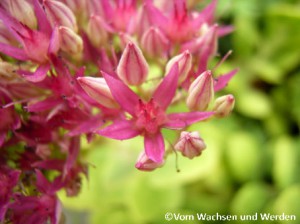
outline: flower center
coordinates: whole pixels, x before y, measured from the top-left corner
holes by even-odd
[[[158,130],[159,132],[160,127],[164,122],[166,117],[164,112],[157,104],[152,98],[150,101],[146,103],[139,99],[139,103],[136,114],[136,123],[135,121],[136,126],[139,130],[143,130],[148,134],[153,134],[157,133]]]

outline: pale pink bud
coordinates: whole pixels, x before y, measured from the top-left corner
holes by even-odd
[[[86,0],[61,0],[61,2],[62,2],[66,5],[74,12],[82,11],[87,10],[87,4]]]
[[[210,103],[214,96],[213,81],[212,74],[211,76],[211,71],[206,71],[202,73],[192,82],[192,83],[189,88],[186,103],[189,109],[192,110],[205,111],[208,107]]]
[[[87,34],[89,38],[94,45],[95,46],[99,47],[100,46],[103,44],[107,43],[108,37],[108,31],[112,32],[113,31],[111,27],[99,16],[92,15],[89,20],[87,28]]]
[[[175,63],[178,63],[179,69],[179,83],[183,82],[187,77],[190,70],[191,70],[192,66],[192,57],[191,53],[187,50],[186,51],[170,59],[166,66],[166,74],[167,74]]]
[[[80,36],[78,35],[71,29],[70,28],[61,26],[60,28],[59,26],[60,45],[61,49],[70,55],[75,54],[75,55],[83,51],[83,42]]]
[[[104,78],[86,77],[80,77],[76,79],[78,80],[78,81],[81,86],[89,96],[98,102],[106,107],[111,108],[117,108],[119,107],[115,100],[114,99],[108,86]]]
[[[142,53],[142,52],[136,45],[131,42],[129,42],[125,48],[117,68],[117,73],[121,80],[122,79],[126,84],[131,85],[139,85],[143,83],[146,79],[148,74],[148,65],[145,58]]]
[[[213,114],[217,117],[224,117],[229,116],[234,107],[235,101],[235,99],[233,95],[229,94],[230,95],[225,95],[220,97],[216,99],[213,111],[215,111],[215,114]]]
[[[135,165],[136,168],[142,171],[152,171],[163,166],[164,164],[164,159],[162,162],[158,163],[155,162],[149,159],[147,155],[143,152],[139,155],[139,157]]]
[[[132,35],[128,34],[129,33],[119,32],[120,44],[121,49],[124,50],[126,47],[129,42],[130,44],[130,42],[135,44],[136,46],[137,44],[137,43],[135,39],[133,39]]]
[[[184,131],[182,132],[181,133],[180,138],[179,140],[174,147],[174,148],[182,153],[182,155],[191,159],[197,156],[201,155],[202,151],[206,148],[206,146],[203,140],[199,135],[199,133],[195,131],[193,132],[189,132]]]
[[[151,57],[158,57],[163,56],[161,57],[166,57],[169,49],[169,42],[167,38],[158,28],[150,27],[143,35],[141,39],[141,46],[146,53]]]
[[[33,29],[36,29],[37,23],[37,21],[32,5],[30,4],[25,0],[2,0],[1,2],[5,9],[10,12],[10,14],[22,23]]]
[[[77,25],[75,16],[71,9],[63,3],[58,1],[52,0],[44,0],[44,4],[45,10],[50,21],[52,26],[55,27],[53,26],[59,25],[67,27],[77,32]]]

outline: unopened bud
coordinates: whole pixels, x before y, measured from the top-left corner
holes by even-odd
[[[229,115],[232,111],[234,107],[235,101],[235,99],[233,95],[229,94],[229,95],[222,96],[216,99],[215,104],[213,110],[215,113],[214,115],[217,117],[225,117]]]
[[[75,16],[71,9],[63,3],[59,1],[51,0],[45,0],[43,1],[45,9],[45,10],[50,21],[53,27],[57,25],[64,26],[69,28],[77,32],[77,25]]]
[[[85,1],[86,0],[60,0],[66,5],[74,12],[87,11],[87,5]]]
[[[174,147],[175,149],[176,150],[181,152],[183,156],[187,157],[190,159],[191,159],[197,156],[200,156],[202,152],[206,147],[206,146],[203,140],[199,135],[199,133],[195,131],[193,132],[187,132],[183,131],[184,132],[181,132],[180,138],[179,140]]]
[[[152,171],[163,166],[164,165],[164,161],[157,163],[148,158],[148,157],[143,151],[139,156],[139,157],[135,165],[136,168],[142,171]]]
[[[71,55],[75,54],[75,55],[83,51],[83,42],[82,38],[78,35],[71,29],[70,28],[61,26],[60,28],[59,26],[60,45],[61,49],[67,53]]]
[[[192,110],[205,111],[208,107],[210,103],[214,96],[213,81],[212,74],[211,76],[211,71],[205,71],[196,78],[190,86],[189,91],[188,89],[188,94],[187,98],[186,103],[189,109]]]
[[[89,20],[87,28],[87,34],[89,38],[94,45],[94,46],[98,47],[106,43],[108,39],[108,31],[112,31],[112,28],[109,27],[103,19],[99,16],[92,15]]]
[[[5,9],[10,12],[10,14],[22,23],[33,29],[36,29],[37,23],[37,21],[32,5],[27,2],[28,1],[20,0],[2,0],[1,2]]]
[[[166,57],[168,52],[169,46],[169,42],[166,36],[157,28],[151,27],[144,33],[141,39],[141,45],[144,51],[151,57]]]
[[[166,66],[166,72],[167,74],[175,63],[178,63],[179,69],[179,83],[181,83],[187,78],[188,74],[192,67],[192,57],[191,53],[187,50],[186,51],[170,59]]]
[[[145,58],[144,57],[141,50],[134,44],[131,42],[129,43],[128,43],[122,55],[119,63],[117,69],[117,73],[121,80],[122,79],[126,84],[131,85],[140,85],[146,80],[148,73],[149,68]]]
[[[86,77],[79,77],[77,79],[82,88],[83,88],[88,95],[102,105],[109,108],[117,108],[119,107],[115,100],[114,99],[106,82],[104,78]]]

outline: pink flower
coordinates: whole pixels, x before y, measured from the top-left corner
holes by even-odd
[[[193,132],[188,132],[185,131],[181,132],[179,141],[178,141],[174,147],[174,148],[182,153],[182,155],[187,157],[190,159],[191,159],[197,156],[201,155],[202,151],[206,148],[206,146],[202,138],[200,138],[199,133],[195,131]]]
[[[229,94],[220,97],[216,99],[215,104],[213,109],[215,112],[215,116],[221,118],[221,117],[225,117],[229,115],[233,109],[235,103],[235,99],[233,95]]]
[[[0,102],[3,104],[0,104],[0,118],[1,116],[2,120],[0,123],[0,147],[1,147],[3,143],[4,143],[8,132],[11,130],[15,131],[16,129],[20,128],[21,124],[19,116],[18,116],[13,107],[13,106],[9,104],[12,103],[12,99],[9,97],[9,93],[4,89],[2,88],[0,83]]]
[[[135,165],[135,166],[138,170],[145,171],[151,171],[155,170],[155,169],[163,166],[164,165],[164,161],[158,163],[153,161],[149,159],[145,153],[146,152],[141,152],[137,161]]]
[[[156,26],[166,33],[167,37],[174,43],[180,43],[188,41],[199,35],[199,31],[202,25],[206,23],[211,23],[216,5],[216,0],[212,1],[212,3],[206,7],[203,11],[195,16],[188,12],[186,0],[179,0],[171,2],[174,3],[168,7],[169,10],[162,11],[155,7],[152,2],[148,1],[145,6],[148,14],[152,16],[150,19],[152,26]]]
[[[214,96],[213,81],[211,71],[205,71],[196,78],[192,83],[189,88],[187,97],[186,102],[187,105],[190,110],[194,110],[205,111],[208,107]]]
[[[176,91],[178,79],[178,66],[176,63],[156,89],[149,101],[144,101],[122,82],[111,76],[103,72],[103,75],[110,89],[113,96],[124,111],[130,114],[131,118],[125,119],[117,120],[111,125],[101,130],[97,131],[98,134],[111,138],[120,140],[129,139],[139,135],[144,136],[144,140],[145,152],[149,159],[157,163],[162,162],[164,154],[164,140],[161,131],[162,128],[175,129],[180,129],[199,121],[206,119],[211,116],[214,112],[196,112],[178,113],[166,114],[166,110],[171,103]]]
[[[27,80],[34,82],[42,81],[46,77],[47,73],[50,68],[49,57],[50,54],[56,54],[59,48],[59,40],[58,33],[57,29],[52,30],[49,22],[38,0],[34,0],[34,9],[38,20],[38,24],[39,30],[33,30],[24,25],[14,18],[8,14],[5,10],[0,7],[0,20],[5,24],[7,28],[18,42],[22,45],[22,49],[16,47],[8,44],[0,43],[0,52],[10,56],[19,60],[25,61],[30,60],[38,64],[39,66],[34,73],[25,71],[19,71]]]
[[[148,74],[148,70],[149,70],[147,62],[143,55],[142,51],[133,43],[129,42],[126,46],[122,55],[119,63],[117,69],[117,73],[119,77],[122,81],[128,85],[141,85],[146,79]]]
[[[20,194],[16,194],[13,199],[15,199],[13,203],[9,205],[9,209],[13,212],[10,215],[10,219],[13,223],[18,224],[43,224],[50,220],[51,224],[58,224],[60,220],[61,216],[61,212],[62,210],[60,202],[55,194],[57,190],[54,185],[49,182],[43,175],[38,169],[36,172],[36,177],[37,181],[36,182],[37,189],[41,195],[31,196],[25,196]]]
[[[16,170],[12,170],[7,167],[3,166],[0,166],[0,222],[3,221],[7,210],[9,206],[10,201],[13,194],[13,188],[17,185],[19,178],[21,172]]]

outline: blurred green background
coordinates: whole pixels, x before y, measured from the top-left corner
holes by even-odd
[[[63,191],[60,196],[64,204],[67,223],[74,224],[90,223],[95,224],[101,223],[114,224],[167,223],[164,217],[166,212],[186,214],[190,215],[195,213],[246,215],[265,212],[279,215],[283,213],[297,216],[297,221],[275,221],[271,223],[300,223],[300,140],[299,136],[300,122],[300,2],[291,0],[220,0],[218,7],[219,20],[221,24],[233,24],[236,30],[230,35],[221,39],[219,43],[220,54],[224,55],[228,50],[233,49],[233,55],[218,69],[218,73],[224,73],[239,66],[240,71],[221,94],[233,93],[236,98],[236,106],[232,115],[224,119],[217,119],[192,126],[190,130],[199,130],[208,147],[200,157],[192,160],[179,156],[178,163],[181,172],[177,173],[175,166],[175,155],[171,155],[163,168],[149,173],[139,172],[134,168],[135,160],[142,148],[142,139],[138,138],[124,142],[100,140],[90,145],[85,145],[86,161],[91,163],[89,181],[84,180],[82,192],[78,198],[65,198]],[[187,223],[202,223],[195,220]]]

